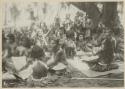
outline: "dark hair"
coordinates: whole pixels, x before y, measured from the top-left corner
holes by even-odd
[[[32,47],[30,46],[34,44],[33,43],[30,39],[26,37],[27,38],[24,38],[23,42],[24,42],[23,46],[27,48],[28,48]]]
[[[45,56],[45,54],[42,48],[36,45],[32,48],[31,53],[31,57],[36,58],[40,58]]]
[[[7,37],[14,42],[15,42],[15,38],[14,34],[8,34]]]

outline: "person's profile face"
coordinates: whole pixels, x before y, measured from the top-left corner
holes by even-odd
[[[53,48],[56,44],[53,39],[51,42],[51,47]]]
[[[82,40],[83,39],[83,35],[80,35],[79,38],[79,40]]]

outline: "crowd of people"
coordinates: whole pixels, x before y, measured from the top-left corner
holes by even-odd
[[[93,60],[90,64],[94,63],[99,65],[99,62],[102,62],[108,66],[112,65],[111,64],[114,60],[114,56],[116,49],[116,41],[113,30],[108,28],[104,24],[100,22],[97,26],[96,28],[93,28],[94,23],[93,25],[92,19],[91,19],[87,16],[83,18],[82,14],[77,14],[74,21],[70,20],[70,15],[67,15],[65,21],[61,22],[59,17],[55,17],[55,22],[49,27],[48,28],[47,23],[34,21],[31,25],[30,27],[12,28],[4,28],[2,34],[2,68],[3,72],[11,71],[12,73],[16,73],[25,69],[31,65],[33,65],[32,69],[33,71],[32,75],[30,77],[32,76],[32,79],[41,79],[42,77],[46,77],[48,72],[52,72],[52,68],[58,64],[59,63],[63,63],[66,67],[67,65],[66,72],[69,72],[67,60],[72,59],[77,55],[78,51],[87,52],[92,52],[92,55],[99,55],[99,59],[93,62]],[[9,59],[14,56],[18,57],[22,56],[26,56],[27,58],[27,65],[20,70],[18,71],[15,70],[13,65],[11,64],[11,60]],[[98,47],[98,51],[94,52],[94,48]],[[110,68],[106,68],[107,71]]]

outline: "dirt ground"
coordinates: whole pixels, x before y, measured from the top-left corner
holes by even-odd
[[[47,88],[52,87],[124,87],[124,80],[102,80],[98,79],[100,80],[96,79],[71,79],[73,78],[77,78],[75,77],[80,78],[87,78],[87,76],[86,76],[82,73],[81,73],[78,71],[74,69],[70,75],[65,75],[61,76],[53,75],[52,78],[56,78],[54,80],[42,87],[49,87]],[[24,87],[28,87],[26,85],[26,82],[24,81],[20,81],[12,82],[14,81],[10,81],[8,82],[12,84],[10,84],[2,86],[7,88],[8,86],[9,88],[12,87],[19,87],[17,88],[22,87],[20,88]],[[123,79],[124,77],[124,73],[120,73],[122,74],[109,74],[104,76],[100,76],[97,78],[101,77],[99,78],[114,78]],[[36,87],[35,85],[34,87]]]
[[[63,76],[59,78],[54,84],[46,86],[49,87],[123,87],[124,85],[124,80],[102,80],[88,79],[72,79],[65,77],[63,77]],[[124,74],[123,73],[121,74],[111,74],[104,76],[99,76],[102,78],[114,78],[123,79]],[[77,71],[77,73],[73,74],[72,72],[72,77],[86,78],[87,77],[83,74]]]

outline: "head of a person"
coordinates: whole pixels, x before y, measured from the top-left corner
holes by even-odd
[[[31,51],[31,58],[38,59],[40,59],[45,56],[44,50],[39,46],[35,45],[35,47],[34,45]]]
[[[50,43],[51,44],[51,48],[52,48],[57,45],[56,44],[56,43],[54,39],[52,39]]]
[[[15,38],[14,34],[8,34],[7,37],[7,43],[14,43],[15,42]]]
[[[32,39],[27,38],[29,37],[24,37],[24,38],[21,43],[22,43],[23,46],[29,49],[29,47],[30,49],[33,44],[31,40]]]
[[[79,38],[80,41],[83,40],[83,35],[81,34],[80,33]]]

